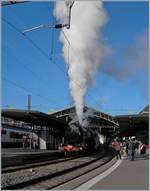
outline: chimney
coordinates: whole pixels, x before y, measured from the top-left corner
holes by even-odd
[[[28,112],[30,112],[31,108],[31,95],[28,95]]]

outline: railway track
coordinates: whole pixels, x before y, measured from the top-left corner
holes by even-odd
[[[2,188],[3,190],[24,189],[33,190],[31,189],[43,190],[55,188],[55,187],[82,175],[109,162],[114,156],[113,152],[110,151],[106,150],[102,152],[94,155],[74,159],[55,164],[48,165],[44,167],[37,167],[32,169],[32,172],[25,170],[23,171],[21,170],[17,172],[7,173],[2,174]],[[18,176],[19,174],[21,178],[14,178]],[[23,173],[26,178],[23,178]]]
[[[8,157],[4,155],[3,157],[2,155],[2,167],[3,169],[10,168],[13,166],[15,167],[16,166],[22,166],[22,164],[25,165],[33,163],[42,162],[50,160],[61,159],[59,158],[64,158],[64,154],[62,152],[50,153],[44,153],[32,152],[32,154],[31,154],[28,152],[25,153],[27,154],[22,154],[22,153],[19,155],[9,156],[8,154]]]
[[[44,166],[52,164],[56,164],[62,162],[70,160],[72,160],[79,157],[78,155],[78,157],[76,156],[72,157],[67,157],[63,158],[65,157],[60,158],[50,159],[46,161],[39,162],[35,162],[33,163],[27,164],[16,166],[6,167],[2,168],[2,173],[8,173],[15,172],[20,170],[29,169],[37,167]]]

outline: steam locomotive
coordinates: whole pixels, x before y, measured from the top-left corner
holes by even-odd
[[[85,151],[89,151],[92,152],[98,150],[98,149],[102,143],[101,143],[99,134],[94,130],[90,128],[81,126],[77,121],[74,121],[69,124],[70,126],[66,132],[66,136],[65,137],[66,142],[61,150],[66,154],[64,155],[70,155],[76,153],[81,153]]]

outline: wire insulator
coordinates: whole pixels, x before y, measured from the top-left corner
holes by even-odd
[[[53,27],[57,29],[62,28],[67,26],[67,24],[57,24]]]

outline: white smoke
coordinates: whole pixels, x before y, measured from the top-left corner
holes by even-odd
[[[69,126],[71,130],[71,132],[76,132],[79,136],[81,132],[80,132],[79,128],[76,124],[78,120],[76,115],[72,115],[68,116],[72,119],[71,120],[69,123]]]
[[[82,126],[85,128],[89,128],[90,123],[89,118],[93,116],[94,114],[94,110],[91,108],[89,108],[84,112],[82,122]]]
[[[82,124],[84,103],[84,100],[88,86],[90,85],[94,75],[99,66],[100,65],[105,54],[105,47],[102,41],[102,29],[105,24],[107,20],[107,17],[101,1],[75,1],[75,2],[71,10],[71,18],[70,29],[66,29],[64,28],[60,35],[60,40],[63,44],[63,55],[67,64],[68,68],[69,81],[70,91],[74,101],[78,118],[80,124]],[[67,16],[67,11],[65,1],[56,1],[56,5],[54,13],[56,18],[60,23],[65,24]],[[64,32],[70,43],[69,54],[68,53],[68,42],[65,37]],[[69,55],[69,60],[68,58]]]

